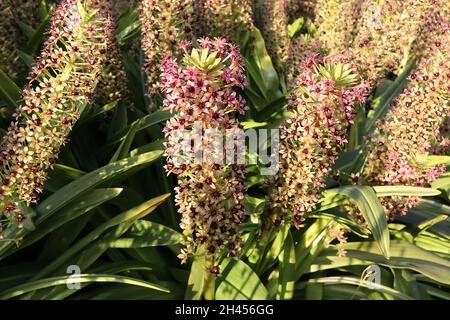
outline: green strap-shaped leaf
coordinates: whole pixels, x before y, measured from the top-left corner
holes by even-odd
[[[37,210],[40,215],[38,219],[38,223],[41,222],[70,202],[76,199],[80,194],[96,187],[96,186],[138,166],[151,163],[160,157],[164,151],[157,150],[133,157],[128,158],[115,162],[100,168],[85,175],[60,189],[60,190],[47,198],[38,206]]]
[[[54,287],[55,286],[66,285],[75,281],[79,283],[104,282],[128,284],[130,285],[139,286],[164,292],[169,293],[169,290],[156,284],[141,280],[129,277],[104,274],[81,274],[76,276],[67,276],[53,277],[30,282],[11,288],[0,293],[0,299],[3,300],[9,299],[31,292],[41,289]]]
[[[10,113],[14,112],[14,111],[18,106],[17,102],[20,100],[20,93],[21,91],[19,87],[0,69],[0,97],[4,100],[8,107]]]
[[[438,155],[428,155],[426,161],[426,166],[430,167],[440,165],[449,165],[450,163],[450,156]]]
[[[224,277],[216,292],[216,299],[221,300],[266,300],[268,297],[268,292],[257,275],[250,267],[241,260],[230,261],[225,268],[229,270],[227,273],[224,269]]]
[[[207,272],[206,267],[206,263],[205,250],[204,246],[200,246],[197,250],[194,256],[194,259],[192,264],[185,295],[185,300],[201,300],[205,284],[205,272]]]
[[[389,85],[381,96],[375,99],[373,106],[373,110],[368,113],[367,120],[365,128],[365,133],[367,134],[372,132],[374,128],[376,121],[381,118],[385,116],[388,111],[391,104],[395,97],[400,94],[408,82],[407,78],[415,66],[415,60],[411,59],[407,64],[402,71],[395,80]]]
[[[347,252],[346,257],[336,257],[336,250],[332,248],[324,250],[308,271],[313,272],[355,265],[368,265],[374,263],[394,268],[404,268],[413,270],[422,274],[436,281],[449,285],[450,283],[450,263],[449,261],[404,240],[392,240],[390,244],[390,252],[391,256],[388,261],[381,253],[378,244],[372,241],[358,242],[351,242],[341,245]]]
[[[112,110],[118,106],[118,105],[117,101],[113,101],[99,108],[95,108],[92,112],[83,112],[83,113],[78,121],[77,120],[76,126],[73,131],[73,132],[79,127],[90,122],[98,116],[102,114]]]
[[[141,121],[137,121],[132,124],[128,132],[125,137],[122,141],[111,159],[109,163],[112,163],[116,161],[124,158],[127,156],[129,152],[135,136],[139,128],[140,122]]]
[[[27,247],[63,225],[89,211],[101,204],[119,195],[123,189],[119,188],[113,188],[109,189],[100,189],[94,190],[84,196],[79,201],[70,203],[68,206],[64,207],[58,215],[53,216],[50,218],[37,225],[36,229],[25,236],[24,239],[19,246],[12,247],[5,255],[2,255],[2,259],[11,254]]]
[[[354,277],[336,276],[331,277],[327,277],[311,279],[307,282],[310,284],[319,284],[331,285],[336,284],[343,285],[343,284],[369,288],[369,289],[385,293],[393,296],[399,299],[404,300],[413,300],[413,298],[406,295],[385,285],[375,283],[359,279],[359,278]]]
[[[133,126],[136,126],[136,133],[158,123],[165,121],[171,118],[172,114],[167,111],[160,110],[145,116],[135,121],[128,127],[121,130],[113,136],[110,140],[109,145],[114,144],[120,142],[126,138]]]
[[[289,39],[290,38],[294,38],[294,37],[302,28],[304,24],[304,18],[303,17],[296,19],[293,23],[288,26]]]
[[[393,196],[438,196],[441,192],[435,189],[418,187],[410,186],[372,186],[378,197]]]
[[[294,290],[295,280],[296,280],[295,273],[296,258],[295,251],[295,245],[291,233],[289,233],[288,237],[287,237],[283,247],[283,251],[281,253],[278,258],[280,262],[279,265],[279,275],[277,293],[275,298],[283,300],[288,299],[292,299]]]
[[[50,274],[60,267],[66,260],[100,237],[107,230],[128,221],[134,221],[143,217],[153,211],[164,201],[171,195],[169,193],[149,200],[140,205],[118,215],[107,221],[99,226],[77,242],[63,254],[53,261],[40,271],[33,277],[33,280],[41,278]]]
[[[366,186],[346,186],[329,190],[329,192],[334,192],[338,194],[344,195],[352,199],[358,207],[367,223],[372,234],[375,240],[378,244],[384,256],[389,260],[389,232],[388,232],[386,215],[385,211],[377,197],[377,195],[372,187]]]
[[[158,246],[165,246],[183,243],[184,240],[182,234],[172,229],[157,223],[156,222],[140,220],[141,221],[136,221],[130,231],[121,238],[111,242],[109,245],[112,248],[140,248]]]
[[[433,226],[438,223],[443,221],[447,220],[449,216],[445,215],[440,215],[436,217],[428,220],[427,220],[419,225],[418,228],[420,231],[421,232],[425,231]]]

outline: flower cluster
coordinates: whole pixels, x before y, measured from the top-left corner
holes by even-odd
[[[194,2],[194,10],[195,20],[194,29],[197,36],[222,36],[228,39],[238,39],[246,33],[253,29],[252,6],[252,0],[198,0]]]
[[[410,56],[415,55],[421,56],[422,52],[419,48],[428,47],[429,30],[435,28],[435,18],[438,14],[445,17],[448,13],[447,0],[408,0],[404,1],[388,0],[382,1],[368,1],[364,3],[361,12],[361,18],[358,33],[354,40],[353,51],[360,61],[358,62],[366,71],[368,77],[372,79],[379,79],[391,72],[397,74]]]
[[[368,150],[367,163],[363,172],[363,177],[369,184],[384,185],[408,185],[429,187],[432,181],[445,171],[445,167],[427,167],[424,160],[440,135],[439,131],[441,127],[446,128],[444,122],[450,115],[450,108],[448,104],[450,71],[450,63],[448,59],[448,53],[450,49],[450,29],[449,24],[442,21],[433,34],[429,34],[430,46],[426,48],[422,54],[424,58],[420,62],[416,71],[410,75],[410,83],[397,98],[385,118],[379,121],[375,133],[367,138]],[[389,197],[382,200],[389,218],[393,218],[395,214],[406,214],[409,208],[418,202],[418,197],[403,198],[399,197]]]
[[[351,46],[358,29],[358,23],[360,16],[362,5],[365,0],[335,0],[331,1],[325,0],[318,0],[317,3],[315,13],[315,23],[317,26],[316,36],[329,53],[346,53]]]
[[[115,36],[115,25],[113,17],[114,9],[114,4],[112,0],[91,0],[88,4],[93,7],[99,9],[97,14],[109,19],[106,31],[105,32],[108,38],[106,39],[108,46],[105,55],[105,63],[97,87],[96,86],[95,99],[96,103],[103,105],[112,101],[124,99],[128,97],[128,91],[126,73],[121,62],[122,56],[119,44],[117,39]]]
[[[237,229],[244,216],[243,198],[245,193],[244,180],[245,166],[237,164],[225,164],[205,159],[197,163],[174,160],[178,155],[176,146],[180,144],[178,132],[182,130],[194,131],[196,122],[203,126],[199,133],[203,138],[207,129],[217,129],[223,134],[228,130],[241,127],[233,113],[243,114],[247,109],[245,102],[234,90],[235,86],[243,89],[244,83],[243,63],[238,48],[222,38],[200,38],[198,47],[189,52],[190,45],[186,43],[182,46],[185,52],[182,66],[170,58],[165,58],[161,76],[161,87],[165,94],[164,107],[176,114],[166,125],[164,130],[167,138],[166,149],[167,162],[166,170],[177,175],[176,202],[182,216],[180,226],[190,241],[179,257],[185,262],[188,255],[203,244],[212,265],[212,272],[217,273],[219,268],[213,264],[217,255],[226,250],[232,256],[236,255],[241,244]],[[204,137],[201,144],[204,153],[211,141]],[[211,155],[207,153],[204,157],[211,159]]]
[[[107,45],[104,32],[107,30],[108,20],[91,14],[88,8],[85,14],[79,11],[76,0],[66,0],[61,3],[53,14],[46,42],[42,51],[28,77],[29,82],[22,93],[23,102],[13,116],[13,120],[1,142],[0,165],[1,173],[0,206],[4,215],[11,220],[20,223],[26,218],[21,208],[36,202],[43,189],[48,170],[53,166],[61,146],[67,142],[67,135],[86,103],[91,97],[102,66]]]
[[[274,179],[274,184],[269,197],[273,213],[284,218],[288,217],[297,228],[301,227],[307,213],[313,210],[320,197],[321,189],[325,184],[325,179],[331,170],[340,150],[347,142],[347,126],[354,121],[355,113],[355,106],[359,103],[364,103],[371,89],[368,83],[359,79],[354,66],[350,65],[345,57],[340,55],[334,55],[323,57],[314,54],[303,60],[301,73],[297,79],[296,89],[290,95],[288,107],[291,116],[281,125],[280,140],[280,169]]]
[[[189,39],[192,33],[193,5],[192,0],[173,1],[171,0],[143,0],[140,7],[142,26],[142,46],[145,56],[145,60],[144,69],[147,75],[147,93],[151,98],[159,94],[159,73],[162,61],[165,56],[172,56],[176,57],[181,53],[179,49],[180,43]]]
[[[32,0],[1,0],[0,5],[0,68],[10,76],[15,77],[24,70],[24,65],[17,59],[16,49],[20,48],[25,43],[26,39],[25,35],[21,31],[18,22],[23,22],[34,28],[38,25],[39,19],[37,15],[39,2]]]
[[[337,239],[338,243],[339,243],[337,252],[337,256],[341,257],[345,257],[347,253],[347,251],[343,248],[342,247],[343,244],[347,243],[347,237],[344,236],[345,232],[350,231],[349,228],[344,225],[342,225],[337,223],[333,223],[328,227],[327,232],[325,239],[324,246],[326,248],[330,247],[332,242]]]
[[[288,30],[288,18],[286,10],[286,0],[263,0],[261,6],[262,20],[261,31],[264,38],[267,50],[274,64],[274,66],[278,72],[283,72],[288,58],[289,43]]]
[[[324,53],[324,50],[320,41],[308,35],[301,35],[291,41],[289,48],[287,64],[286,72],[287,86],[291,89],[297,85],[295,81],[303,69],[301,67],[303,60],[315,53],[320,54]]]
[[[303,1],[295,0],[286,0],[286,8],[289,19],[289,23],[291,23],[300,17],[309,17],[314,16],[314,9],[316,8],[318,0],[301,0]]]
[[[432,146],[431,151],[432,154],[437,155],[450,155],[450,117],[446,117],[442,122],[442,124],[439,130],[439,134],[440,135],[436,136],[436,140]]]

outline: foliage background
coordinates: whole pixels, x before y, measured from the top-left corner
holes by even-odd
[[[298,230],[285,223],[278,226],[266,223],[265,192],[257,168],[250,168],[247,183],[249,194],[246,199],[246,209],[249,216],[241,229],[245,243],[238,260],[223,259],[220,277],[213,277],[205,268],[205,258],[200,250],[186,265],[180,265],[177,255],[183,246],[184,238],[178,226],[179,219],[172,195],[176,182],[173,176],[167,176],[163,166],[163,124],[171,116],[168,112],[159,110],[160,102],[146,98],[143,52],[131,54],[140,38],[140,25],[138,8],[130,7],[121,10],[116,29],[116,35],[121,47],[129,94],[126,99],[88,106],[70,135],[70,141],[64,148],[45,185],[45,191],[38,205],[28,209],[32,218],[24,226],[3,230],[0,242],[0,299],[308,299],[448,299],[450,280],[450,220],[450,182],[448,172],[435,181],[432,189],[408,187],[380,187],[336,185],[331,179],[316,210],[306,222],[306,226]],[[241,52],[244,57],[249,84],[243,93],[250,107],[250,113],[242,120],[247,127],[276,128],[286,116],[287,89],[282,76],[275,71],[260,31],[256,27],[239,41]],[[336,167],[351,174],[356,169],[365,130],[384,114],[397,94],[407,83],[407,76],[415,65],[413,60],[395,79],[387,80],[376,91],[366,111],[359,112],[357,120],[350,129],[352,142],[340,155]],[[27,39],[16,55],[27,68],[31,66],[44,40],[52,5],[41,0],[40,7],[43,22],[33,27],[19,23]],[[0,71],[1,132],[6,130],[25,81],[26,70],[15,76]],[[387,195],[422,195],[422,201],[406,215],[387,224],[378,197]],[[350,230],[346,257],[337,257],[335,245],[326,246],[327,229],[337,224],[343,225]],[[368,229],[359,225],[339,208],[347,202],[356,203],[366,218],[373,220]],[[80,290],[67,289],[68,265],[78,265],[82,270]],[[371,284],[362,276],[367,266],[374,264],[381,267],[381,284]],[[291,34],[307,32],[305,20],[297,20],[290,27]],[[430,157],[427,161],[449,165],[449,157]]]

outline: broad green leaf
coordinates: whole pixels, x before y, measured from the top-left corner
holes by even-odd
[[[30,69],[33,65],[35,61],[34,62],[34,58],[30,55],[20,50],[16,50],[17,54],[21,59],[27,67],[28,68]]]
[[[317,218],[336,222],[346,226],[350,228],[352,232],[363,238],[368,238],[370,232],[367,228],[346,215],[340,211],[334,211],[333,213],[325,212],[320,212],[308,214],[308,218]],[[343,215],[337,215],[341,213]]]
[[[115,274],[123,272],[128,272],[134,270],[145,270],[149,271],[154,269],[154,267],[148,263],[135,260],[128,260],[124,261],[120,261],[111,263],[103,264],[99,266],[88,269],[89,273],[96,274]]]
[[[136,286],[140,286],[168,293],[171,291],[158,285],[145,281],[133,278],[122,276],[103,274],[81,274],[76,276],[64,276],[48,278],[30,282],[11,288],[0,293],[0,299],[4,300],[9,299],[31,292],[41,289],[54,287],[55,286],[66,285],[75,280],[80,283],[103,282],[110,282],[127,284]]]
[[[248,121],[244,121],[246,122],[241,122],[242,127],[243,125],[244,130],[250,129],[252,128],[263,127],[267,125],[267,122],[262,122]]]
[[[450,176],[443,176],[445,175],[441,176],[434,181],[432,183],[432,187],[436,189],[448,190],[450,187]]]
[[[262,95],[261,99],[264,99],[264,102],[256,104],[257,109],[262,109],[267,98],[267,87],[257,66],[247,59],[248,58],[243,57],[245,64],[245,68],[251,78],[255,83],[257,87],[257,88],[250,88],[252,87],[244,88],[248,91],[251,91],[252,93],[255,97],[259,97],[259,95]],[[255,89],[254,90],[259,89],[258,92],[253,92],[253,89]]]
[[[35,31],[31,38],[28,41],[24,50],[24,52],[32,57],[34,57],[44,41],[45,37],[45,30],[47,29],[51,16],[51,12],[47,12],[44,17],[42,21]]]
[[[187,285],[185,296],[185,300],[201,300],[204,289],[205,281],[205,273],[209,271],[206,270],[206,261],[205,250],[204,246],[200,246],[195,253]]]
[[[348,198],[346,196],[335,193],[332,188],[331,190],[324,190],[322,193],[322,197],[316,207],[314,211],[317,212],[323,211],[340,206],[347,202],[348,202]]]
[[[276,298],[280,300],[291,299],[293,298],[294,286],[296,278],[295,275],[295,270],[296,260],[295,247],[291,233],[290,232],[286,239],[281,253],[278,258],[280,262],[279,265],[279,277],[278,282],[279,284],[277,290]]]
[[[17,109],[18,105],[18,101],[20,100],[21,91],[19,87],[0,69],[0,97],[4,100],[7,105],[9,109],[9,113],[13,113],[15,109]]]
[[[156,246],[165,246],[179,244],[184,242],[183,236],[175,230],[154,222],[139,220],[141,221],[136,221],[130,231],[121,238],[110,243],[110,248],[138,248]]]
[[[416,187],[412,186],[372,186],[378,197],[393,196],[436,196],[442,193],[438,190],[428,188]]]
[[[263,258],[259,265],[257,269],[258,274],[259,274],[266,270],[270,265],[274,263],[284,249],[285,241],[289,234],[289,230],[291,225],[290,223],[282,223],[278,228],[274,229],[276,233],[275,239],[270,246],[268,252],[261,258]]]
[[[123,260],[117,262],[101,264],[94,268],[90,268],[84,273],[93,274],[107,274],[114,275],[118,273],[125,273],[130,277],[134,271],[151,271],[154,269],[152,265],[144,262],[136,261]],[[64,286],[60,286],[52,288],[50,292],[39,298],[45,300],[59,300],[66,299],[70,296],[77,292],[73,290],[69,289]],[[85,285],[84,284],[83,288],[89,285],[93,283],[89,283]],[[83,270],[87,269],[85,267],[81,268]]]
[[[389,260],[389,234],[387,226],[387,220],[385,212],[379,201],[373,188],[368,186],[345,186],[338,188],[329,190],[330,193],[334,192],[338,194],[344,195],[352,199],[358,207],[362,214],[370,229],[384,256]]]
[[[301,30],[305,22],[303,17],[296,19],[292,24],[288,25],[288,30],[289,38],[294,38],[297,33]]]
[[[45,189],[56,193],[59,189],[86,174],[86,173],[80,170],[61,164],[56,164],[53,168],[49,173],[49,177],[45,183]]]
[[[364,280],[359,279],[354,277],[349,277],[335,276],[333,277],[327,277],[311,279],[307,282],[315,284],[318,283],[322,283],[326,285],[333,284],[338,284],[342,285],[347,284],[362,287],[364,287],[389,294],[399,299],[404,300],[413,300],[412,298],[402,293],[387,286]]]
[[[394,278],[393,289],[408,295],[416,299],[425,299],[429,300],[430,298],[425,289],[420,285],[418,283],[412,273],[412,272],[406,269],[399,269],[391,268]]]
[[[325,236],[326,238],[328,227],[333,223],[326,219],[317,219],[308,227],[304,233],[297,233],[300,237],[295,247],[295,253],[297,261],[295,268],[295,277],[297,281],[310,267],[316,258],[324,248]]]
[[[160,110],[150,114],[149,114],[133,122],[130,126],[126,128],[121,130],[113,136],[110,140],[109,144],[114,144],[119,142],[125,139],[128,134],[133,126],[136,126],[136,133],[140,131],[150,127],[154,125],[167,120],[171,118],[172,114],[167,111]]]
[[[81,250],[89,244],[97,239],[106,231],[111,228],[128,221],[133,221],[141,218],[153,211],[164,201],[171,195],[169,193],[161,196],[151,199],[134,208],[131,209],[116,216],[102,224],[78,241],[62,255],[53,261],[33,277],[33,280],[41,278],[53,272],[70,257]]]
[[[21,241],[19,246],[13,247],[4,255],[2,255],[2,259],[11,254],[17,251],[25,248],[34,243],[66,223],[88,212],[99,205],[119,195],[123,189],[119,188],[113,189],[99,189],[93,190],[89,193],[81,197],[80,201],[71,203],[60,210],[59,214],[53,216],[39,224],[38,224],[36,229],[25,236],[22,242]]]
[[[387,113],[392,102],[396,96],[400,94],[408,82],[407,78],[415,66],[415,59],[409,61],[405,67],[395,80],[393,83],[391,83],[380,97],[376,98],[373,104],[373,108],[368,114],[365,129],[366,135],[372,132],[374,128],[375,124],[377,120],[383,118]]]
[[[21,30],[22,33],[29,39],[32,37],[35,32],[35,31],[31,26],[27,24],[22,21],[17,21],[17,24]]]
[[[440,237],[436,237],[434,233],[431,234],[425,230],[418,233],[412,240],[406,239],[408,241],[414,244],[423,249],[447,259],[450,259],[450,244],[448,240]],[[403,233],[400,233],[395,235],[399,237],[400,239]]]
[[[418,226],[418,229],[421,231],[419,232],[425,231],[436,224],[443,221],[447,220],[449,216],[447,215],[440,215],[436,217],[426,221],[422,223]]]
[[[450,156],[438,155],[429,155],[427,156],[426,165],[430,167],[440,165],[446,165],[450,164]]]
[[[79,120],[77,121],[76,126],[80,126],[88,123],[95,119],[98,116],[102,114],[112,110],[118,106],[118,105],[117,101],[113,101],[99,108],[95,108],[93,112],[84,112]],[[76,130],[76,129],[77,128],[73,129]]]
[[[254,47],[253,55],[255,63],[258,68],[265,85],[268,98],[272,100],[271,97],[274,98],[281,96],[281,91],[279,91],[279,85],[280,85],[278,76],[273,66],[271,59],[266,50],[263,38],[260,31],[255,27],[252,32],[252,35],[254,39],[253,43]]]
[[[117,33],[117,37],[120,43],[123,44],[127,39],[131,38],[139,33],[139,30],[141,26],[141,22],[140,19],[137,19],[137,20],[128,25],[128,26],[119,32]]]
[[[268,293],[266,289],[259,278],[248,265],[240,260],[235,261],[230,261],[226,267],[227,271],[224,271],[223,279],[216,291],[216,300],[264,300],[268,298]]]
[[[341,246],[347,251],[347,257],[337,257],[334,249],[328,249],[324,250],[311,267],[308,272],[315,272],[321,270],[333,269],[353,265],[369,265],[374,263],[394,268],[409,269],[420,273],[438,282],[446,284],[450,284],[450,262],[446,259],[440,257],[404,240],[392,240],[390,246],[391,258],[388,260],[382,255],[378,246],[375,242],[350,242]]]
[[[164,143],[167,140],[163,138],[164,139],[159,139],[155,141],[148,144],[144,145],[132,150],[130,153],[130,156],[136,156],[140,154],[152,151],[159,150],[165,150]]]
[[[248,196],[246,196],[244,200],[244,204],[246,208],[246,212],[249,214],[253,214],[254,213],[259,214],[263,211],[266,201],[265,199]]]
[[[135,136],[139,128],[140,122],[138,121],[132,124],[128,132],[125,137],[122,141],[111,159],[109,163],[113,163],[114,162],[122,159],[126,157],[128,154],[132,144]]]
[[[110,248],[112,243],[118,239],[128,231],[140,217],[137,216],[129,220],[124,221],[114,228],[108,231],[97,240],[91,242],[88,246],[78,253],[69,258],[66,264],[74,264],[79,266],[81,270],[88,270],[104,253],[108,254],[113,261],[122,261],[126,258],[118,251],[108,251]],[[45,299],[63,299],[73,294],[73,291],[63,287],[59,287],[52,290],[43,297]],[[101,273],[112,273],[111,269],[97,271],[98,267],[89,272]],[[155,261],[155,255],[151,255],[151,260],[153,264]],[[151,211],[155,209],[154,207]]]
[[[70,202],[74,200],[82,193],[94,188],[98,185],[134,168],[144,165],[148,165],[157,159],[162,155],[162,151],[154,151],[133,157],[127,158],[105,166],[87,174],[65,186],[55,193],[47,198],[38,206],[37,210],[40,215],[37,222],[41,222]]]

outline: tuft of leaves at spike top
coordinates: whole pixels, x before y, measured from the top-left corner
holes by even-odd
[[[28,77],[28,83],[22,92],[22,103],[13,115],[13,119],[0,144],[0,175],[1,179],[0,204],[2,215],[7,217],[9,222],[21,224],[26,217],[21,208],[37,202],[39,195],[43,190],[48,170],[52,168],[58,156],[59,150],[68,140],[67,136],[86,104],[91,98],[104,61],[104,54],[107,47],[105,31],[109,20],[97,15],[95,10],[88,10],[75,0],[66,0],[61,3],[53,14],[47,36],[47,40]]]

